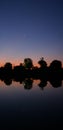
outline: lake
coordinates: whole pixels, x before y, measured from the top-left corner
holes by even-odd
[[[0,79],[0,125],[1,129],[6,128],[10,129],[18,128],[16,129],[23,128],[21,129],[27,128],[31,129],[32,128],[38,128],[38,127],[42,129],[42,128],[46,128],[50,127],[51,128],[56,126],[57,127],[61,127],[63,123],[63,81],[59,81],[59,85],[57,82],[57,85],[53,83],[51,84],[49,81],[45,81],[41,80],[41,81],[37,79],[38,80],[28,79],[24,79],[26,80],[21,83],[19,82],[12,81],[12,84],[8,85],[7,85],[2,81]],[[52,84],[54,84],[55,85],[53,86]]]

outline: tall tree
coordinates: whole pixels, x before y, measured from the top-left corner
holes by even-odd
[[[24,67],[28,69],[31,69],[33,67],[33,63],[32,59],[28,58],[25,58],[24,61]]]
[[[43,57],[38,61],[38,65],[39,64],[41,68],[46,68],[47,66],[46,60],[45,62]]]

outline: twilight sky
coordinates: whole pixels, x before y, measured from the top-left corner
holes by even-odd
[[[35,65],[39,59],[43,56],[47,62],[48,63],[55,59],[61,60],[63,63],[63,0],[0,0],[0,65],[3,64],[8,61],[14,64],[18,64],[21,62],[23,62],[24,58],[30,57],[33,61]]]

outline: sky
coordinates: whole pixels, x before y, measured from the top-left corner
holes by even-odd
[[[10,62],[15,65],[15,64],[19,64],[24,61],[25,58],[29,57],[32,59],[34,64],[36,65],[40,58],[44,56],[44,60],[49,64],[55,59],[61,60],[63,63],[63,0],[0,0],[0,65],[2,65],[6,62]]]

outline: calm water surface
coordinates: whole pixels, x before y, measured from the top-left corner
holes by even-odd
[[[4,124],[5,127],[12,127],[12,124],[15,127],[19,128],[20,127],[24,128],[24,125],[26,128],[35,127],[46,127],[51,126],[51,127],[55,125],[57,126],[61,126],[63,123],[63,82],[62,80],[62,85],[55,88],[47,81],[47,85],[43,87],[44,86],[40,87],[42,85],[38,85],[40,84],[40,80],[35,80],[31,83],[33,84],[30,84],[26,82],[24,82],[21,84],[18,82],[14,82],[13,80],[11,85],[5,85],[5,83],[1,81],[0,82],[0,127],[2,124],[2,129]]]

